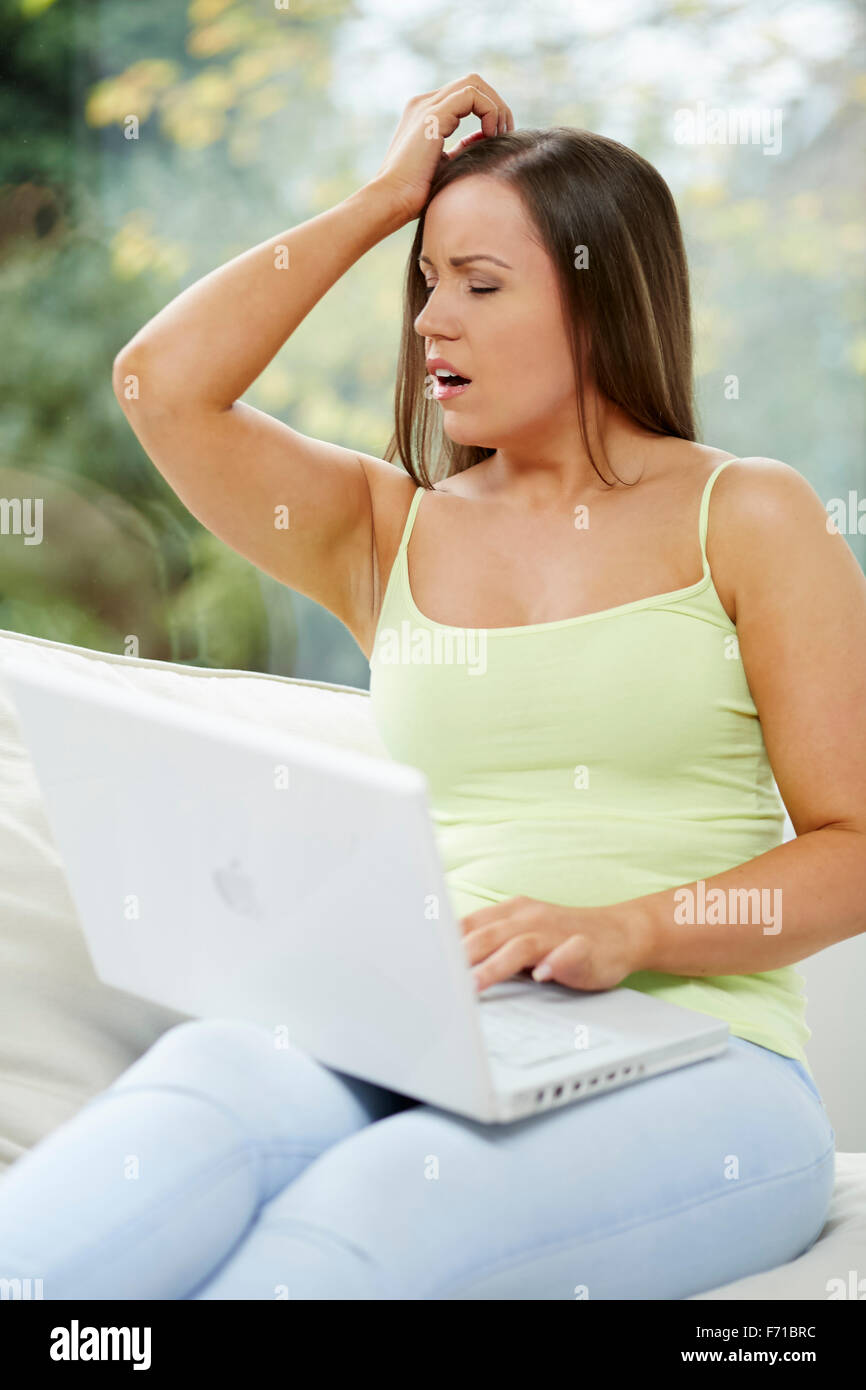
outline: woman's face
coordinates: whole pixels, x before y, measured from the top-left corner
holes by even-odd
[[[445,432],[455,443],[523,451],[576,428],[577,414],[573,367],[554,267],[527,216],[519,196],[506,184],[492,176],[474,175],[456,181],[438,193],[427,208],[419,266],[429,289],[426,305],[415,320],[415,328],[425,339],[429,393],[437,400],[438,386],[431,391],[432,358],[442,358],[471,383],[465,390],[449,395],[446,388],[439,402]]]

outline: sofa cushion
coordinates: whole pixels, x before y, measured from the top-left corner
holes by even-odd
[[[0,630],[0,1172],[106,1087],[165,1031],[186,1016],[103,984],[95,975],[56,847],[43,810],[41,794],[2,672],[5,657],[141,690],[186,704],[235,715],[256,723],[378,756],[386,756],[370,719],[368,692],[350,687],[238,671],[206,669],[97,651]]]

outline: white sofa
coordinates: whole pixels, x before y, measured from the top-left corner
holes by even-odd
[[[0,1173],[78,1109],[122,1072],[168,1028],[185,1017],[102,984],[95,976],[41,802],[39,789],[2,674],[4,656],[33,661],[43,669],[79,671],[94,679],[131,686],[191,705],[234,714],[257,723],[387,757],[370,721],[367,692],[350,687],[235,671],[216,671],[95,651],[0,630]],[[806,1255],[789,1264],[700,1295],[701,1299],[827,1299],[836,1279],[851,1284],[850,1271],[866,1277],[866,1153],[837,1153],[836,1186],[830,1217],[819,1240]]]

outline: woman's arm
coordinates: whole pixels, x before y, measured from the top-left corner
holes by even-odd
[[[248,389],[319,300],[365,252],[404,223],[392,193],[374,180],[329,210],[250,249],[196,281],[150,320],[117,356],[118,376],[140,367],[143,387],[137,410],[162,402],[162,406],[193,404],[200,409],[227,410]]]
[[[866,929],[866,581],[845,538],[827,531],[827,513],[814,490],[795,470],[773,459],[751,459],[729,464],[715,484],[708,552],[712,571],[729,577],[735,596],[739,648],[774,775],[798,838],[704,882],[704,894],[720,888],[729,902],[729,890],[764,890],[773,921],[687,925],[674,891],[650,895],[633,903],[643,916],[647,943],[645,968],[683,975],[736,974],[769,970],[798,961]]]
[[[420,214],[445,143],[464,117],[477,114],[483,128],[460,143],[513,128],[512,113],[495,91],[475,73],[437,90],[410,99],[380,170],[371,182],[330,210],[249,250],[190,286],[142,328],[114,360],[114,391],[145,451],[187,507],[209,529],[264,570],[333,611],[363,644],[375,621],[375,602],[380,589],[375,541],[377,519],[406,511],[407,476],[386,461],[306,436],[239,400],[326,291],[373,245]]]
[[[190,286],[140,330],[114,361],[114,392],[145,451],[193,515],[209,529],[268,573],[315,599],[351,625],[357,606],[371,603],[371,501],[366,470],[395,472],[393,465],[305,435],[238,400],[320,298],[362,254],[402,223],[391,191],[372,183],[322,214],[251,249]]]

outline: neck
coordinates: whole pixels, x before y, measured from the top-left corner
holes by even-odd
[[[587,401],[586,433],[598,471],[594,467],[575,420],[572,428],[566,430],[553,428],[546,435],[534,429],[532,441],[510,440],[478,465],[491,492],[505,491],[530,505],[553,505],[593,493],[604,493],[635,481],[642,475],[650,444],[661,437],[640,426],[618,406],[593,394]]]

